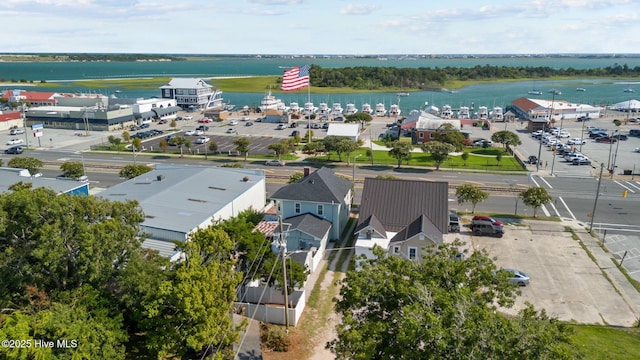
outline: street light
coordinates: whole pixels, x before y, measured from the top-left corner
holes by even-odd
[[[352,182],[354,185],[355,187],[355,175],[356,159],[361,156],[363,155],[361,154],[356,154],[358,155],[354,155],[353,160],[353,165],[352,178]]]
[[[598,183],[597,188],[593,209],[591,215],[591,219],[588,232],[591,233],[593,226],[595,215],[598,200],[602,177],[604,167],[604,163],[600,163],[600,171]]]

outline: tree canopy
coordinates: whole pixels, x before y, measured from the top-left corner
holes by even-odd
[[[410,160],[411,156],[411,152],[413,149],[413,145],[408,142],[399,141],[395,141],[391,143],[391,148],[388,153],[392,157],[396,158],[398,162],[398,168],[401,168],[401,164],[403,160]]]
[[[502,143],[504,148],[508,145],[517,146],[522,144],[517,134],[507,130],[503,130],[495,133],[491,136],[491,140],[495,142]]]
[[[31,175],[38,174],[43,165],[42,161],[38,159],[30,157],[14,157],[8,162],[8,166],[14,168],[18,168],[27,169]]]
[[[421,145],[421,149],[425,152],[429,152],[431,154],[431,158],[435,161],[436,166],[436,170],[439,170],[442,163],[448,158],[448,154],[455,151],[455,147],[449,143],[445,143],[438,141],[429,141]]]
[[[374,250],[379,258],[364,262],[361,271],[348,271],[335,307],[343,319],[337,327],[337,338],[327,345],[338,359],[569,359],[580,357],[579,351],[570,342],[571,328],[548,316],[544,311],[538,312],[530,304],[515,317],[505,316],[498,312],[498,306],[511,307],[518,291],[506,278],[494,276],[496,267],[485,251],[476,251],[464,260],[455,259],[460,244],[456,243],[428,249],[421,258],[421,263],[386,255],[379,248]]]
[[[537,209],[543,205],[551,202],[552,198],[548,193],[545,188],[539,187],[531,187],[521,192],[520,196],[525,204],[533,207],[534,211],[533,217],[537,217]]]
[[[147,165],[141,164],[127,164],[120,170],[119,175],[124,178],[131,179],[148,172],[152,171],[152,168]]]
[[[456,195],[459,204],[467,202],[471,202],[473,206],[472,209],[472,213],[475,212],[476,205],[481,202],[488,198],[489,194],[478,187],[474,185],[470,184],[462,184],[457,187],[456,191]]]

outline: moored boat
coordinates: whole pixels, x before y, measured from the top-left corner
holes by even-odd
[[[306,102],[304,105],[303,111],[302,111],[305,116],[308,116],[317,112],[318,108],[314,106],[313,102]]]
[[[281,99],[277,99],[274,95],[273,96],[270,89],[267,94],[262,98],[259,108],[261,112],[265,112],[268,110],[277,110],[282,111],[288,108]]]
[[[453,113],[452,109],[450,105],[444,105],[443,104],[442,109],[440,112],[440,117],[444,119],[448,119],[452,118],[453,114]]]
[[[333,103],[332,106],[331,114],[333,117],[337,117],[342,116],[343,112],[343,109],[340,103]]]
[[[625,91],[623,92],[628,93],[632,93],[635,91],[631,88],[627,88],[623,90]]]
[[[379,116],[379,117],[387,115],[387,113],[385,105],[382,103],[377,103],[376,106],[374,114],[375,116]]]
[[[318,109],[318,114],[323,115],[327,115],[327,117],[330,113],[330,109],[328,106],[328,104],[323,102],[324,103],[320,103]]]
[[[361,111],[364,113],[366,113],[370,115],[373,114],[374,111],[369,103],[363,103]]]
[[[347,103],[344,111],[344,115],[352,115],[356,113],[358,111],[354,103]]]
[[[541,91],[536,89],[533,89],[527,92],[529,93],[527,94],[532,95],[542,95],[542,92]]]
[[[395,117],[400,116],[401,111],[398,105],[396,104],[392,104],[390,107],[389,111],[388,113],[390,117]]]
[[[296,113],[300,112],[300,108],[298,103],[296,102],[291,102],[289,106],[289,111],[292,113]]]
[[[586,90],[585,88],[579,87],[575,89],[577,90],[575,91],[581,92],[585,92]]]
[[[458,119],[468,119],[470,118],[470,114],[469,107],[465,106],[461,106],[458,111],[457,116]]]
[[[410,93],[408,92],[399,92],[395,95],[399,96],[406,97],[410,95]]]

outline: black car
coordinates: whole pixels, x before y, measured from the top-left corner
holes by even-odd
[[[528,157],[529,164],[535,165],[536,163],[537,165],[538,160],[536,156],[532,155]]]
[[[24,150],[22,146],[14,146],[12,147],[4,150],[5,154],[22,154]]]
[[[622,141],[626,141],[628,138],[628,136],[624,134],[616,134],[611,137],[614,139],[620,140]]]
[[[196,130],[207,131],[209,130],[209,127],[204,125],[201,125],[197,127]]]
[[[299,136],[300,136],[300,132],[298,130],[294,130],[291,134],[292,137]]]

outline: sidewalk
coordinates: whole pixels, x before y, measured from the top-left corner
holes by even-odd
[[[596,263],[604,274],[606,274],[612,285],[621,296],[629,307],[634,315],[636,319],[640,319],[640,294],[628,280],[622,272],[618,269],[616,261],[612,260],[613,256],[605,251],[601,246],[601,239],[596,237],[592,237],[587,231],[584,224],[579,221],[571,219],[562,219],[562,223],[572,228],[575,233],[585,245],[594,258]]]

